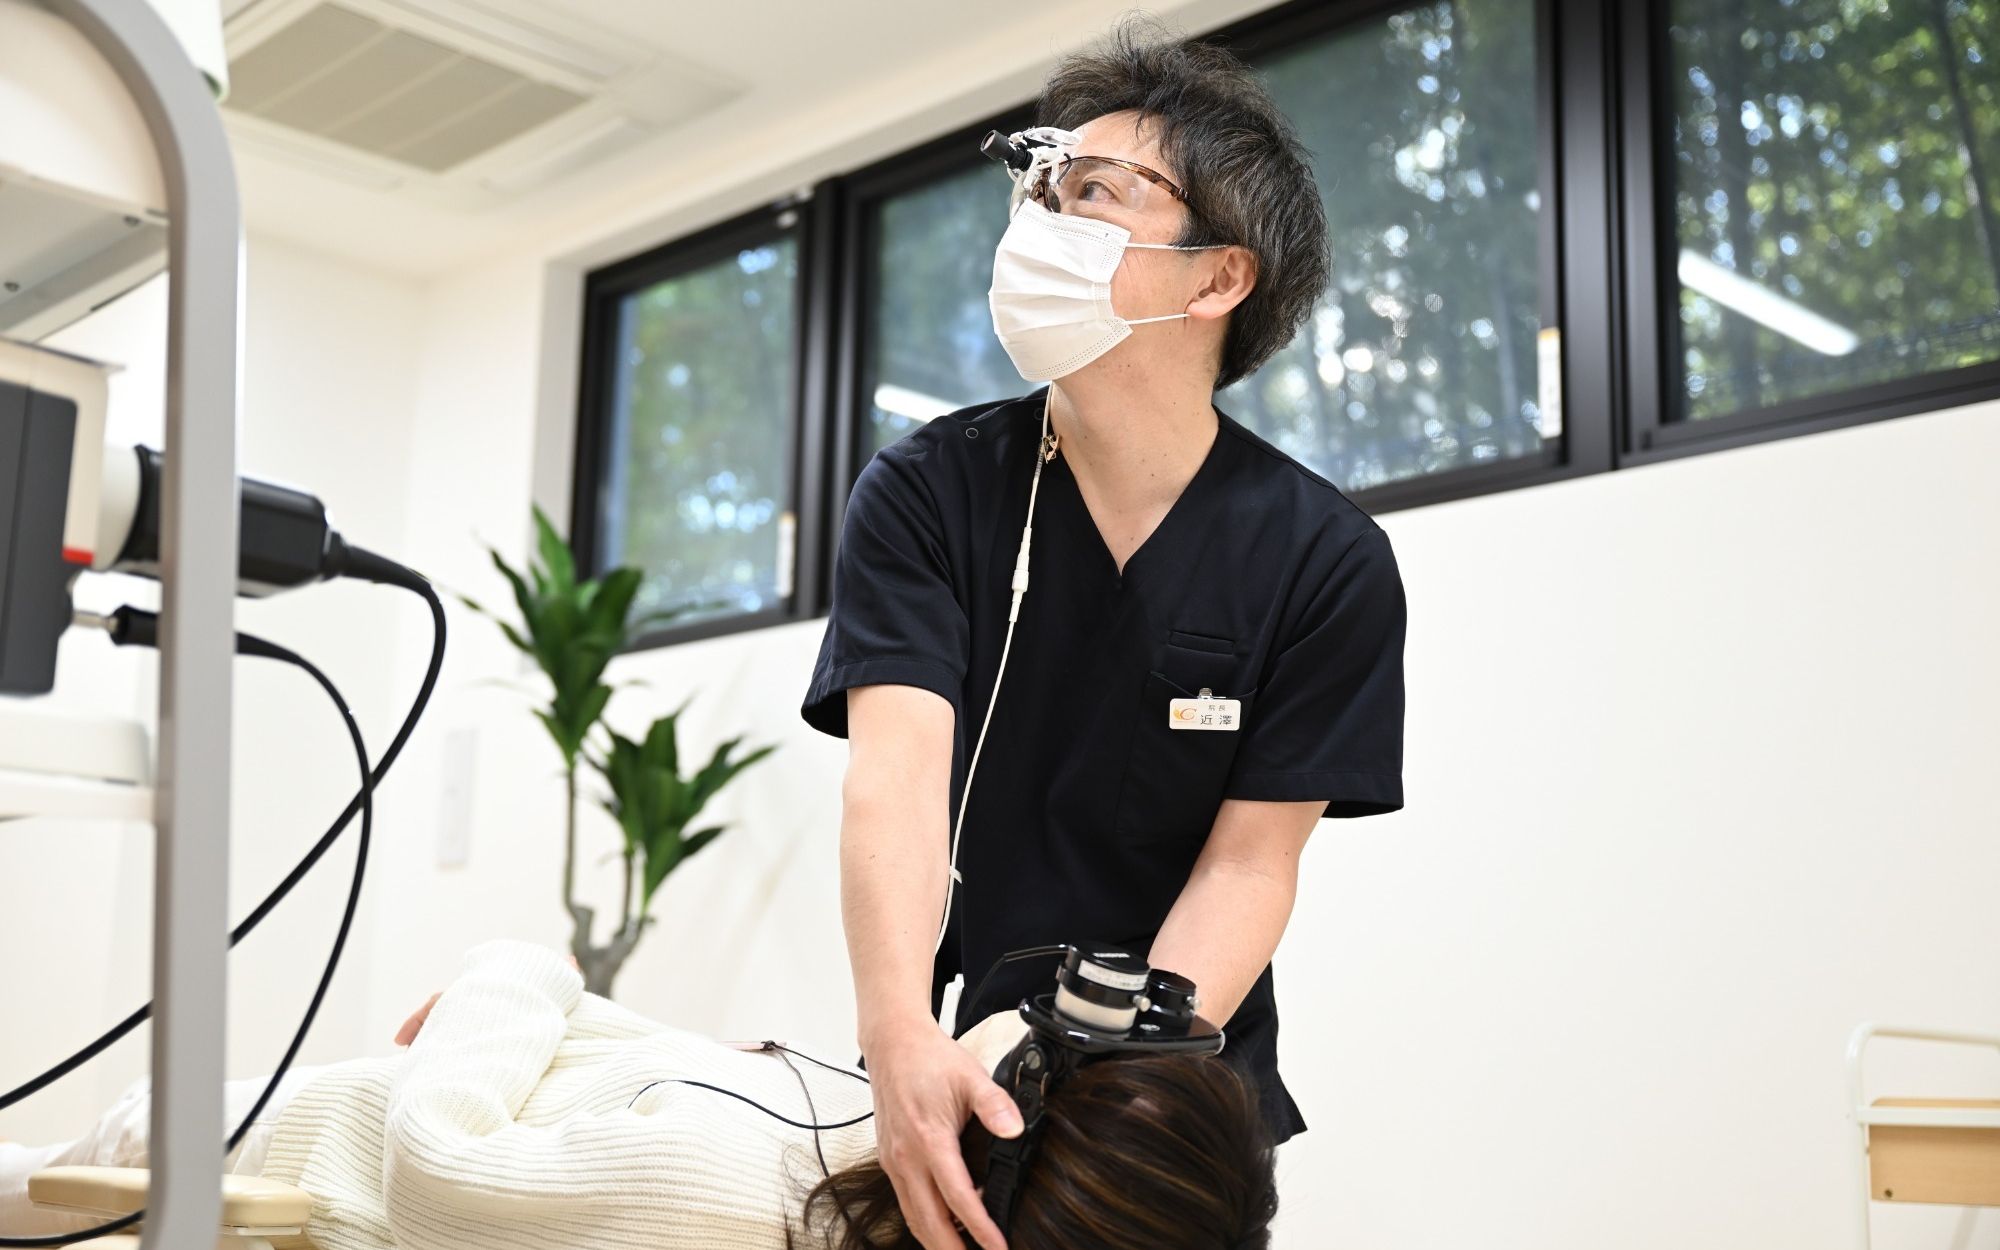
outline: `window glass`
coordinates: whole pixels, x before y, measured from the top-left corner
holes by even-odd
[[[1255,374],[1218,394],[1218,406],[1344,489],[1355,489],[1535,454],[1558,433],[1559,414],[1539,407],[1537,335],[1539,331],[1537,96],[1534,0],[1458,0],[1422,6],[1358,25],[1261,61],[1257,67],[1309,151],[1328,218],[1333,278],[1305,330]]]
[[[1668,8],[1674,223],[1673,303],[1679,334],[1677,417],[1697,420],[2000,358],[2000,113],[2000,4],[1989,0],[1879,0],[1866,4],[1808,0],[1674,0]]]
[[[1335,276],[1306,330],[1255,375],[1217,395],[1219,406],[1309,466],[1350,489],[1534,454],[1558,431],[1538,406],[1539,297],[1534,0],[1454,0],[1369,21],[1258,61],[1256,66],[1310,150],[1329,221]],[[986,304],[993,250],[1006,224],[1007,181],[997,167],[985,166],[884,201],[877,210],[872,370],[866,384],[873,450],[951,408],[1028,391],[993,336]]]
[[[863,411],[867,412],[866,454],[896,441],[932,417],[980,402],[1020,395],[1033,388],[1022,380],[993,333],[987,302],[994,251],[1006,227],[1010,181],[998,165],[982,160],[977,166],[913,191],[884,199],[873,206],[875,240],[872,318]]]
[[[646,573],[636,610],[671,613],[664,628],[779,607],[788,593],[787,498],[789,440],[794,423],[797,239],[786,233],[627,294],[619,304],[607,482],[603,505],[604,567],[632,563]]]

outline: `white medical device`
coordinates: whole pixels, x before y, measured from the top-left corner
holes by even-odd
[[[145,1237],[147,1247],[213,1244],[221,1206],[212,1168],[191,1162],[214,1157],[225,1134],[222,1117],[234,599],[236,586],[236,423],[241,224],[233,164],[212,88],[173,28],[146,0],[0,0],[0,288],[0,331],[17,340],[37,340],[160,270],[170,270],[165,466],[161,481],[162,594],[157,766],[149,813],[156,832],[153,979],[157,1002],[152,1039],[153,1148],[164,1160]],[[214,1],[172,0],[198,55],[220,78],[220,19]]]
[[[0,335],[35,342],[161,272],[167,264],[167,192],[146,121],[121,77],[76,28],[48,8],[18,0],[0,0],[0,116],[8,120],[0,129]],[[228,81],[218,0],[155,0],[155,7],[219,98]]]

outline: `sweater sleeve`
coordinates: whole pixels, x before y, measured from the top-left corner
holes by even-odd
[[[410,1048],[390,1101],[387,1145],[395,1164],[424,1172],[447,1166],[461,1141],[490,1138],[507,1130],[547,1069],[567,1031],[569,1015],[582,997],[582,977],[553,952],[521,942],[495,941],[476,947],[465,956],[461,973],[445,990]]]
[[[416,1250],[449,1244],[504,1244],[512,1238],[493,1239],[510,1221],[508,1208],[524,1203],[561,1201],[564,1185],[549,1186],[550,1174],[538,1161],[560,1149],[556,1132],[519,1125],[514,1120],[552,1061],[583,992],[580,975],[553,952],[519,942],[491,942],[468,952],[461,974],[444,992],[406,1056],[405,1067],[390,1094],[384,1137],[385,1198],[398,1246]]]
[[[571,1243],[586,1228],[600,1246],[664,1246],[658,1203],[647,1200],[644,1178],[687,1173],[694,1145],[623,1108],[585,1109],[547,1126],[517,1122],[519,1113],[555,1057],[584,996],[579,975],[552,951],[517,943],[491,943],[469,953],[462,975],[446,990],[411,1050],[388,1101],[383,1153],[385,1205],[398,1250],[541,1250]]]

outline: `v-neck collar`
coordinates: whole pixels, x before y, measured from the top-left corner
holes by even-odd
[[[1121,587],[1133,574],[1134,565],[1144,559],[1151,563],[1147,553],[1172,540],[1172,535],[1202,510],[1213,480],[1221,471],[1225,440],[1230,439],[1229,418],[1216,409],[1217,429],[1204,459],[1166,513],[1132,553],[1120,569],[1068,465],[1067,457],[1059,453],[1044,469],[1053,473],[1054,494],[1072,514],[1072,522],[1087,532],[1094,555],[1115,586]]]

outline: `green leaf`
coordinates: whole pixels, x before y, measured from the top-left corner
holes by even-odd
[[[726,826],[719,825],[703,829],[689,835],[683,840],[681,856],[683,860],[690,858],[705,847],[725,830]]]
[[[579,744],[566,735],[564,726],[546,711],[541,709],[535,709],[534,714],[542,723],[562,753],[566,767],[574,765]]]
[[[605,779],[609,792],[602,805],[619,824],[627,845],[640,855],[641,914],[665,879],[685,860],[707,846],[725,827],[718,825],[686,833],[696,814],[735,775],[768,755],[775,748],[766,746],[732,759],[742,739],[726,741],[692,779],[679,775],[677,727],[686,704],[652,722],[642,740],[634,740],[607,729],[605,750],[588,754],[587,759]]]
[[[526,640],[518,632],[512,625],[504,621],[497,621],[497,625],[510,643],[524,653],[532,657],[536,654],[534,647]]]
[[[678,779],[677,723],[679,712],[677,711],[655,721],[649,728],[646,740],[645,751],[649,764]]]
[[[551,586],[560,589],[568,589],[576,585],[574,558],[568,546],[558,534],[546,514],[537,506],[533,511],[538,547],[542,562],[548,571]]]

